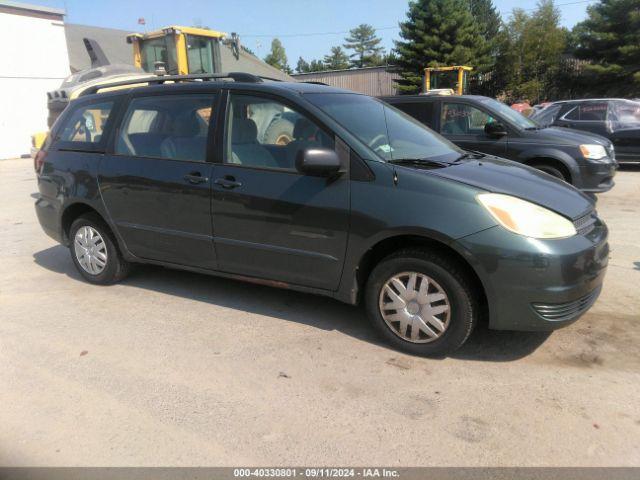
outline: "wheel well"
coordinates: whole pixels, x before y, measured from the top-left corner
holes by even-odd
[[[533,166],[537,165],[554,167],[560,171],[563,175],[568,183],[572,183],[571,173],[567,166],[561,161],[553,158],[542,157],[538,157],[529,160],[525,163],[529,166]]]
[[[94,213],[101,218],[103,217],[93,208],[86,204],[80,203],[76,203],[69,206],[64,210],[61,221],[63,237],[65,241],[69,241],[69,232],[71,225],[78,217],[87,213]]]
[[[456,263],[468,276],[473,286],[480,293],[479,297],[482,305],[482,310],[486,311],[488,304],[484,287],[482,283],[474,270],[463,256],[449,246],[439,241],[424,237],[412,235],[402,235],[385,239],[381,241],[368,250],[360,261],[356,273],[356,279],[358,287],[358,297],[361,297],[366,285],[366,282],[373,268],[382,260],[391,254],[399,250],[409,248],[422,248],[439,254],[445,256]]]

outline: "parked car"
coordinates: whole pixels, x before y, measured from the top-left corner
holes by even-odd
[[[265,81],[242,73],[197,77],[160,77],[152,85],[80,96],[62,113],[35,162],[39,192],[34,208],[45,232],[70,249],[72,262],[86,281],[108,285],[126,277],[132,263],[148,263],[329,296],[350,304],[364,303],[372,324],[389,343],[405,351],[424,355],[449,353],[464,343],[481,316],[486,315],[491,329],[548,330],[568,325],[589,309],[600,293],[608,260],[607,227],[597,216],[592,200],[566,183],[528,167],[487,155],[467,153],[391,106],[367,96],[326,86]],[[295,118],[294,139],[285,145],[258,139],[254,111]],[[87,127],[87,118],[102,119]]]
[[[531,116],[537,112],[538,112],[544,109],[552,103],[550,102],[545,101],[535,105],[532,108],[532,112],[530,116]]]
[[[523,163],[570,183],[584,192],[597,193],[609,191],[614,185],[614,177],[617,167],[611,142],[603,137],[555,128],[544,128],[497,100],[482,96],[465,95],[448,98],[413,96],[403,96],[381,97],[387,102],[407,113],[465,150],[477,151]]]
[[[619,163],[640,163],[640,102],[622,99],[589,99],[554,102],[546,108],[533,116],[533,120],[544,126],[554,126],[582,130],[600,135],[609,139],[615,147],[616,158]]]
[[[524,114],[522,115],[528,116],[528,112],[532,112],[532,107],[528,101],[526,100],[518,100],[513,103],[512,103],[510,107],[519,113]]]

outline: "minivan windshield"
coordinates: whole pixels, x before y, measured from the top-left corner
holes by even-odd
[[[492,109],[500,115],[521,129],[534,129],[540,127],[537,123],[508,106],[492,98],[484,98],[479,101],[487,107]]]
[[[384,161],[413,160],[453,161],[461,157],[463,151],[447,140],[404,113],[376,99],[365,95],[344,93],[309,93],[304,97],[339,123],[352,134],[368,146]]]

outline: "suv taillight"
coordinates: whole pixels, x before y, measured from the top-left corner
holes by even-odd
[[[37,174],[43,173],[42,172],[42,171],[47,153],[45,150],[41,149],[37,153],[34,158],[34,169]]]

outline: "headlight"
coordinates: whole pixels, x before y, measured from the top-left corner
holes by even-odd
[[[488,193],[488,194],[478,194],[477,199],[502,226],[508,230],[521,235],[541,239],[548,239],[570,237],[577,233],[573,223],[564,217],[538,205],[509,195]]]
[[[607,153],[605,149],[602,145],[588,144],[584,144],[579,146],[581,152],[584,157],[588,159],[599,160],[607,157]]]

